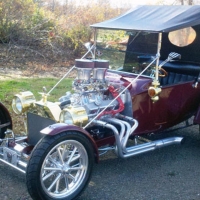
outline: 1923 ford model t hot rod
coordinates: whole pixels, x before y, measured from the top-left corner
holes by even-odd
[[[82,59],[75,60],[75,64],[65,75],[62,80],[74,69],[77,70],[77,77],[72,84],[73,93],[68,92],[59,98],[59,102],[48,102],[48,96],[56,87],[60,81],[47,93],[43,92],[41,101],[36,101],[34,95],[28,91],[15,95],[12,104],[13,109],[16,114],[26,113],[27,125],[27,137],[16,137],[12,130],[12,123],[11,118],[6,108],[0,103],[0,160],[6,164],[26,174],[26,184],[31,197],[35,199],[74,199],[79,196],[89,182],[94,162],[98,162],[100,153],[112,150],[121,158],[126,158],[172,144],[180,144],[183,137],[172,137],[154,140],[149,137],[151,133],[155,134],[186,120],[193,116],[193,124],[200,124],[200,45],[200,6],[137,6],[123,15],[110,20],[92,25],[95,31],[95,39],[93,45],[88,47],[88,51]],[[105,45],[102,40],[97,39],[100,30],[124,30],[128,35],[127,46],[117,50],[109,47],[109,41]],[[117,51],[124,54],[124,61],[118,70],[113,69],[112,60],[103,59],[104,55],[112,57]],[[92,58],[86,59],[87,53],[91,53]],[[133,141],[131,146],[127,144],[129,140]],[[180,31],[176,40],[176,30]],[[97,59],[98,54],[103,58]],[[116,41],[115,47],[119,45]]]

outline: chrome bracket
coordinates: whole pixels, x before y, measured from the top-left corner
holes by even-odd
[[[3,150],[3,159],[8,162],[16,166],[17,166],[18,160],[18,154],[14,151],[6,147],[4,147]]]

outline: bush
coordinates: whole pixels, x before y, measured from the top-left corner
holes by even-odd
[[[119,10],[112,8],[107,4],[101,5],[101,6],[97,4],[91,3],[90,5],[78,7],[74,8],[73,4],[71,5],[66,5],[65,8],[69,11],[73,9],[73,13],[71,12],[62,15],[59,20],[59,26],[63,32],[63,33],[64,34],[60,33],[65,39],[67,45],[69,45],[69,48],[73,49],[74,53],[78,56],[78,55],[83,54],[83,50],[86,51],[83,48],[83,44],[93,39],[93,30],[89,27],[90,25],[110,18],[115,16],[119,14]]]
[[[34,12],[35,6],[35,4],[31,1],[33,0],[12,0],[8,1],[1,1],[0,6],[1,11],[0,14],[0,38],[1,42],[6,43],[7,43],[10,41],[10,37],[13,37],[12,33],[14,33],[12,31],[22,27],[23,23],[22,18],[25,16],[29,15],[29,14]]]
[[[75,57],[83,55],[85,51],[84,43],[90,41],[93,37],[93,31],[88,25],[113,17],[119,14],[119,9],[115,9],[111,7],[106,2],[101,5],[92,3],[86,6],[75,6],[74,2],[63,5],[58,4],[46,4],[38,4],[30,0],[11,0],[9,1],[2,1],[0,4],[0,30],[1,56],[1,64],[16,66],[24,66],[25,68],[38,65],[40,63],[52,64],[56,62],[64,62]]]

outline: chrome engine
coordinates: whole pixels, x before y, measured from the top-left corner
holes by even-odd
[[[75,65],[77,72],[77,78],[73,81],[72,86],[74,93],[67,92],[65,96],[62,96],[59,100],[63,109],[60,116],[60,121],[65,123],[78,125],[81,126],[85,125],[85,124],[97,115],[106,107],[106,111],[102,115],[108,114],[112,114],[114,111],[114,109],[118,109],[122,110],[123,103],[120,97],[113,101],[114,97],[118,95],[120,91],[120,88],[115,88],[107,83],[105,79],[105,73],[109,66],[109,62],[105,60],[96,60],[78,59],[75,61]]]

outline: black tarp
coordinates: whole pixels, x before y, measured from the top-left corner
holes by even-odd
[[[124,14],[112,19],[99,23],[91,25],[91,27],[98,28],[106,29],[127,30],[145,31],[150,32],[168,32],[200,24],[200,5],[188,6],[182,5],[164,6],[154,5],[156,6],[148,5],[142,6],[136,6]]]

